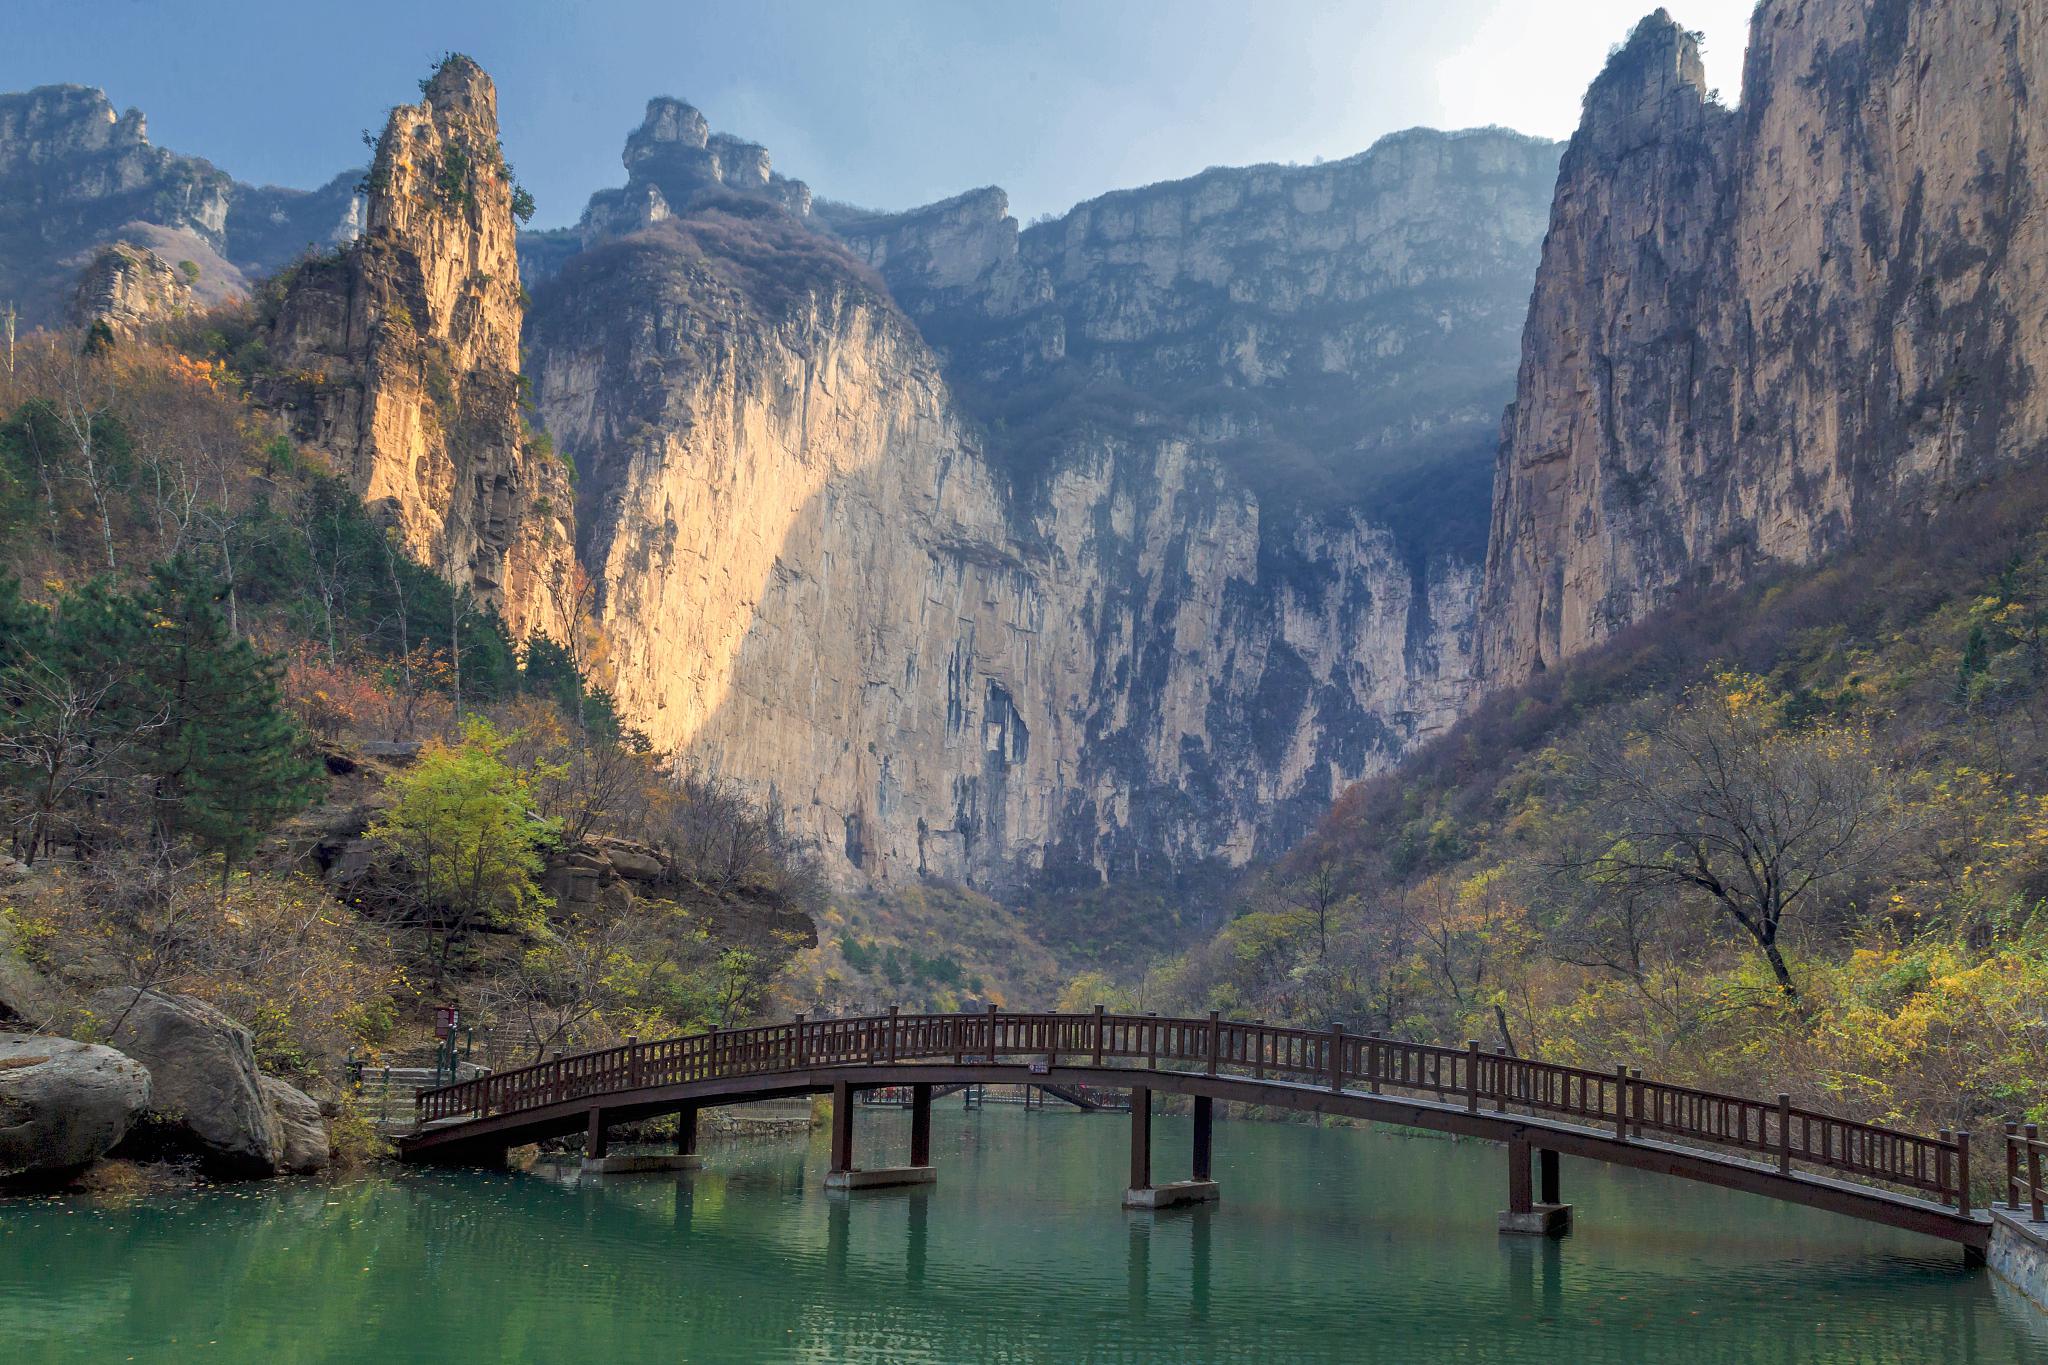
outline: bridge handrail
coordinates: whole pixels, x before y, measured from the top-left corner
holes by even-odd
[[[2007,1122],[2004,1126],[2006,1149],[2005,1194],[2007,1208],[2017,1215],[2024,1210],[2031,1222],[2048,1222],[2048,1184],[2044,1184],[2044,1167],[2048,1167],[2048,1139],[2042,1138],[2039,1124]]]
[[[944,1060],[959,1062],[1022,1055],[1141,1063],[1146,1066],[1310,1081],[1336,1091],[1352,1086],[1423,1094],[1476,1111],[1554,1116],[1611,1128],[1623,1143],[1650,1136],[1771,1159],[1787,1174],[1797,1165],[1907,1189],[1970,1213],[1969,1134],[1962,1132],[1924,1136],[1793,1105],[1785,1094],[1768,1101],[1647,1079],[1623,1066],[1601,1071],[1482,1050],[1475,1041],[1460,1049],[1343,1029],[1311,1030],[1249,1021],[1109,1013],[986,1012],[908,1015],[893,1008],[885,1014],[724,1029],[579,1053],[419,1092],[415,1100],[418,1123],[519,1112],[642,1088],[823,1067]]]

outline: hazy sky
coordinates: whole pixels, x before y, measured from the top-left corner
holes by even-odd
[[[207,157],[240,179],[310,187],[365,159],[360,139],[447,48],[471,53],[497,78],[507,152],[540,202],[539,226],[573,221],[591,190],[623,181],[618,152],[649,96],[669,93],[701,106],[715,127],[766,144],[778,169],[809,182],[823,196],[899,209],[992,182],[1009,189],[1014,212],[1025,219],[1115,188],[1191,174],[1208,165],[1346,157],[1399,127],[1498,124],[1560,138],[1570,135],[1585,86],[1651,0],[960,0],[354,0],[5,0],[7,37],[0,45],[0,91],[66,81],[103,87],[117,106],[144,109],[156,144]],[[1675,17],[1706,32],[1709,78],[1734,100],[1752,0],[1673,0]]]

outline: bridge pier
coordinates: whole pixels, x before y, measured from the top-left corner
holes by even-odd
[[[678,1150],[675,1154],[649,1153],[612,1153],[609,1149],[609,1122],[602,1108],[593,1106],[588,1112],[584,1153],[580,1165],[581,1173],[600,1175],[645,1174],[697,1169],[702,1160],[694,1154],[695,1128],[695,1109],[686,1111],[686,1116],[679,1116]],[[683,1145],[685,1132],[689,1146]]]
[[[912,1085],[911,1165],[861,1170],[854,1162],[852,1086],[842,1080],[832,1085],[832,1112],[831,1165],[825,1180],[827,1189],[843,1191],[933,1183],[937,1174],[930,1161],[930,1118],[932,1085],[920,1082]]]
[[[1508,1143],[1509,1187],[1509,1207],[1499,1215],[1499,1231],[1504,1234],[1561,1237],[1571,1232],[1572,1206],[1560,1202],[1558,1154],[1550,1149],[1537,1149],[1541,1201],[1532,1195],[1530,1143],[1524,1138],[1515,1136]]]
[[[1218,1200],[1220,1191],[1211,1174],[1212,1151],[1213,1099],[1202,1095],[1194,1098],[1194,1131],[1192,1145],[1192,1171],[1190,1180],[1154,1185],[1151,1176],[1151,1089],[1139,1087],[1131,1090],[1131,1158],[1130,1181],[1123,1198],[1124,1208],[1153,1210]]]

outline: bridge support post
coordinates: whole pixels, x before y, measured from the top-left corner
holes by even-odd
[[[936,1171],[929,1163],[930,1084],[920,1083],[913,1086],[912,1130],[912,1164],[908,1166],[862,1169],[854,1164],[852,1127],[854,1106],[850,1084],[836,1081],[832,1089],[832,1121],[831,1166],[825,1181],[828,1190],[847,1192],[867,1189],[933,1183]]]
[[[932,1086],[928,1083],[917,1083],[912,1085],[910,1163],[914,1167],[927,1167],[931,1166],[930,1153]]]
[[[1151,1117],[1151,1091],[1146,1088],[1133,1088],[1130,1098],[1131,1127],[1130,1142],[1130,1191],[1134,1192],[1151,1187],[1150,1139]]]
[[[1213,1101],[1205,1096],[1195,1098],[1195,1126],[1193,1138],[1193,1179],[1154,1185],[1152,1181],[1151,1158],[1151,1091],[1147,1088],[1134,1088],[1131,1093],[1131,1153],[1130,1182],[1124,1194],[1123,1205],[1126,1209],[1153,1210],[1214,1201],[1219,1197],[1219,1188],[1209,1174],[1212,1146]]]
[[[852,1168],[852,1139],[853,1105],[850,1086],[841,1080],[833,1084],[831,1094],[832,1116],[830,1174],[837,1175],[848,1173]]]
[[[687,1157],[695,1156],[698,1136],[698,1110],[694,1105],[677,1113],[676,1155]]]
[[[686,1111],[680,1120],[677,1154],[649,1153],[613,1153],[609,1150],[607,1121],[601,1108],[594,1107],[589,1110],[586,1131],[586,1144],[579,1171],[586,1175],[614,1175],[647,1174],[696,1169],[701,1160],[684,1148],[682,1133],[689,1133],[690,1147],[694,1147],[694,1109]]]
[[[1499,1215],[1499,1229],[1502,1234],[1562,1237],[1571,1230],[1572,1208],[1559,1201],[1558,1157],[1556,1152],[1544,1148],[1536,1152],[1540,1169],[1541,1202],[1533,1196],[1531,1176],[1531,1146],[1525,1138],[1515,1137],[1508,1141],[1509,1207]]]

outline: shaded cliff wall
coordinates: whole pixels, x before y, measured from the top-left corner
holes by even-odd
[[[486,74],[459,56],[438,67],[419,104],[394,108],[371,170],[365,232],[340,253],[303,262],[286,275],[269,343],[277,377],[263,384],[262,400],[286,414],[298,438],[323,453],[416,558],[502,612],[516,639],[538,628],[562,636],[574,575],[571,489],[566,468],[525,428],[519,348],[524,306],[517,268],[510,178],[499,149],[495,90]]]
[[[2036,188],[2048,170],[2048,6],[1987,0],[1766,0],[1754,16],[1742,108],[1731,112],[1708,101],[1693,40],[1661,10],[1641,24],[1588,93],[1584,120],[1565,154],[1497,471],[1483,616],[1488,680],[1510,684],[1606,637],[1688,588],[1738,582],[1771,564],[1807,562],[1845,544],[1866,524],[1928,512],[1953,491],[2041,454],[2048,404],[2036,381],[2048,352],[2048,227]]]

